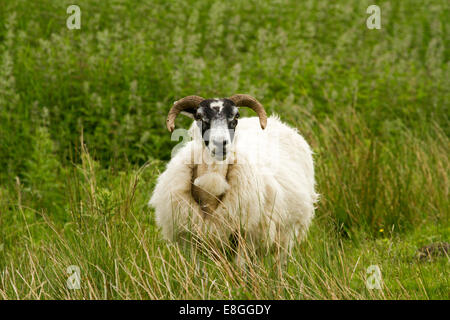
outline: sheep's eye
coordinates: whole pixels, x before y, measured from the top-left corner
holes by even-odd
[[[194,118],[196,119],[194,120],[202,120],[202,118],[201,114],[197,114],[199,113],[195,114]]]
[[[239,115],[241,114],[237,113],[236,112],[235,119],[237,119],[241,116]]]
[[[230,124],[230,128],[233,129],[236,127],[238,121],[235,119],[231,121]]]

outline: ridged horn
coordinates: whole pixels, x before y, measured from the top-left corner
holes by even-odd
[[[167,129],[171,132],[174,130],[175,126],[175,120],[178,114],[182,111],[189,108],[198,108],[199,104],[205,99],[199,96],[191,95],[193,96],[187,96],[175,102],[169,112],[167,118],[166,123]]]
[[[236,94],[228,98],[230,100],[234,102],[236,106],[241,106],[248,107],[254,110],[257,114],[259,118],[261,127],[264,130],[267,124],[267,115],[262,105],[258,100],[251,96],[246,94]]]

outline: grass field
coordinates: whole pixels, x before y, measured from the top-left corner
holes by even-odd
[[[93,0],[63,1],[0,0],[0,299],[450,299],[449,256],[444,255],[419,260],[417,249],[436,242],[450,242],[449,189],[450,11],[447,0],[376,1],[381,9],[381,30],[366,28],[367,8],[373,1],[317,1],[313,0],[241,1]],[[159,173],[163,171],[175,144],[164,127],[166,114],[172,102],[191,93],[207,97],[226,96],[248,92],[262,102],[268,112],[297,127],[314,149],[318,192],[322,195],[307,240],[295,247],[286,267],[282,268],[273,256],[257,257],[243,270],[227,259],[217,260],[163,241],[147,203]],[[81,30],[68,30],[66,8],[71,4],[81,6]],[[374,276],[367,270],[372,264],[381,268],[381,289],[369,289],[365,282]],[[66,284],[72,272],[71,265],[80,268],[80,290],[70,290]],[[179,119],[178,126],[187,127],[190,121]]]

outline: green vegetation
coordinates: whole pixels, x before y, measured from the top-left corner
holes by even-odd
[[[445,255],[423,260],[416,259],[416,249],[434,242],[450,242],[449,207],[449,131],[450,72],[449,6],[446,0],[380,1],[382,30],[366,29],[368,1],[263,0],[195,1],[137,1],[125,0],[103,1],[0,0],[0,299],[158,299],[162,298],[289,299],[449,299],[449,258]],[[268,110],[299,129],[315,151],[318,192],[322,195],[308,239],[296,247],[285,269],[280,267],[274,256],[256,257],[244,271],[231,261],[210,258],[162,241],[150,208],[146,205],[156,180],[175,146],[164,126],[166,113],[174,100],[192,93],[207,97],[226,96],[236,93],[248,93],[258,98]],[[75,2],[82,9],[81,30],[66,29],[66,7]],[[369,265],[378,265],[382,271],[383,290],[368,290],[365,284]],[[81,267],[81,290],[69,290],[66,286],[69,265]],[[181,118],[178,125],[188,127],[189,121]]]

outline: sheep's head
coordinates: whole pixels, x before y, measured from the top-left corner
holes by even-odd
[[[261,128],[264,129],[267,123],[267,116],[263,107],[256,99],[248,95],[242,94],[238,94],[228,98],[218,99],[204,99],[198,96],[188,96],[176,101],[169,112],[166,123],[169,131],[172,132],[175,126],[174,122],[177,115],[181,113],[190,117],[195,120],[200,129],[205,147],[209,149],[210,154],[217,160],[224,160],[230,148],[229,147],[233,142],[235,129],[238,123],[239,113],[239,107],[244,106],[253,109],[259,116]]]

